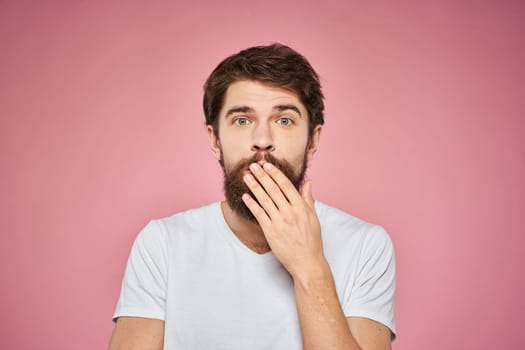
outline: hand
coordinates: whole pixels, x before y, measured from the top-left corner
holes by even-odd
[[[320,226],[314,206],[314,200],[311,193],[311,181],[306,181],[299,193],[289,179],[276,167],[269,163],[265,163],[262,168],[254,162],[250,167],[252,174],[245,175],[244,180],[254,196],[259,201],[260,205],[248,194],[243,194],[242,199],[257,220],[271,249],[276,257],[290,273],[294,279],[301,278],[308,273],[322,271],[318,268],[327,266],[323,253]]]

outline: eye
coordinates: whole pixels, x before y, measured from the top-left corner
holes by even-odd
[[[283,126],[288,126],[293,124],[293,120],[290,118],[286,117],[282,117],[277,120],[277,123]]]
[[[242,117],[238,117],[240,118],[236,118],[233,123],[236,125],[243,126],[248,125],[250,124],[250,120],[249,122],[248,118]]]

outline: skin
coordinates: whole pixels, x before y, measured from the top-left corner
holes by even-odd
[[[109,348],[111,350],[158,350],[163,349],[164,331],[164,321],[155,319],[136,317],[120,317],[117,321],[110,341]]]
[[[251,249],[259,253],[265,253],[271,250],[293,278],[304,349],[353,349],[382,350],[391,348],[391,333],[387,327],[370,319],[355,317],[345,318],[339,302],[330,268],[323,254],[320,225],[314,208],[311,181],[306,181],[299,192],[276,166],[262,160],[246,169],[244,179],[251,192],[243,195],[243,200],[259,223],[252,223],[231,210],[225,201],[221,205],[226,222],[241,241]],[[212,152],[217,159],[223,158],[227,171],[241,160],[251,156],[255,152],[271,152],[275,157],[287,160],[298,170],[304,159],[311,161],[319,144],[321,125],[316,126],[309,142],[308,137],[308,114],[298,97],[290,91],[251,81],[238,81],[230,86],[227,92],[224,105],[219,116],[218,136],[209,125],[208,134]],[[164,323],[158,320],[130,317],[118,319],[110,344],[110,349],[162,349]],[[260,206],[252,197],[259,199]]]

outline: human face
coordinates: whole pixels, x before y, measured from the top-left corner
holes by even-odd
[[[263,84],[255,81],[238,81],[230,85],[225,95],[224,103],[218,118],[218,131],[216,135],[212,127],[208,125],[208,132],[212,150],[216,158],[220,161],[226,175],[232,172],[237,165],[253,157],[261,164],[268,160],[268,154],[276,159],[287,163],[294,175],[299,176],[304,169],[307,161],[311,160],[317,148],[321,127],[317,125],[310,138],[308,134],[308,115],[306,109],[295,93],[288,90]],[[249,171],[247,165],[242,176]]]

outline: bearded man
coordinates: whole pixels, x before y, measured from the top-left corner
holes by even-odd
[[[109,349],[389,349],[395,335],[394,314],[395,270],[394,252],[390,238],[382,227],[368,223],[313,199],[310,180],[305,180],[305,171],[318,147],[324,118],[324,103],[318,76],[305,58],[289,47],[275,44],[249,48],[227,58],[217,66],[206,82],[203,104],[211,150],[223,169],[225,200],[150,222],[139,234],[133,246],[124,277],[121,294],[114,317],[116,323]]]

